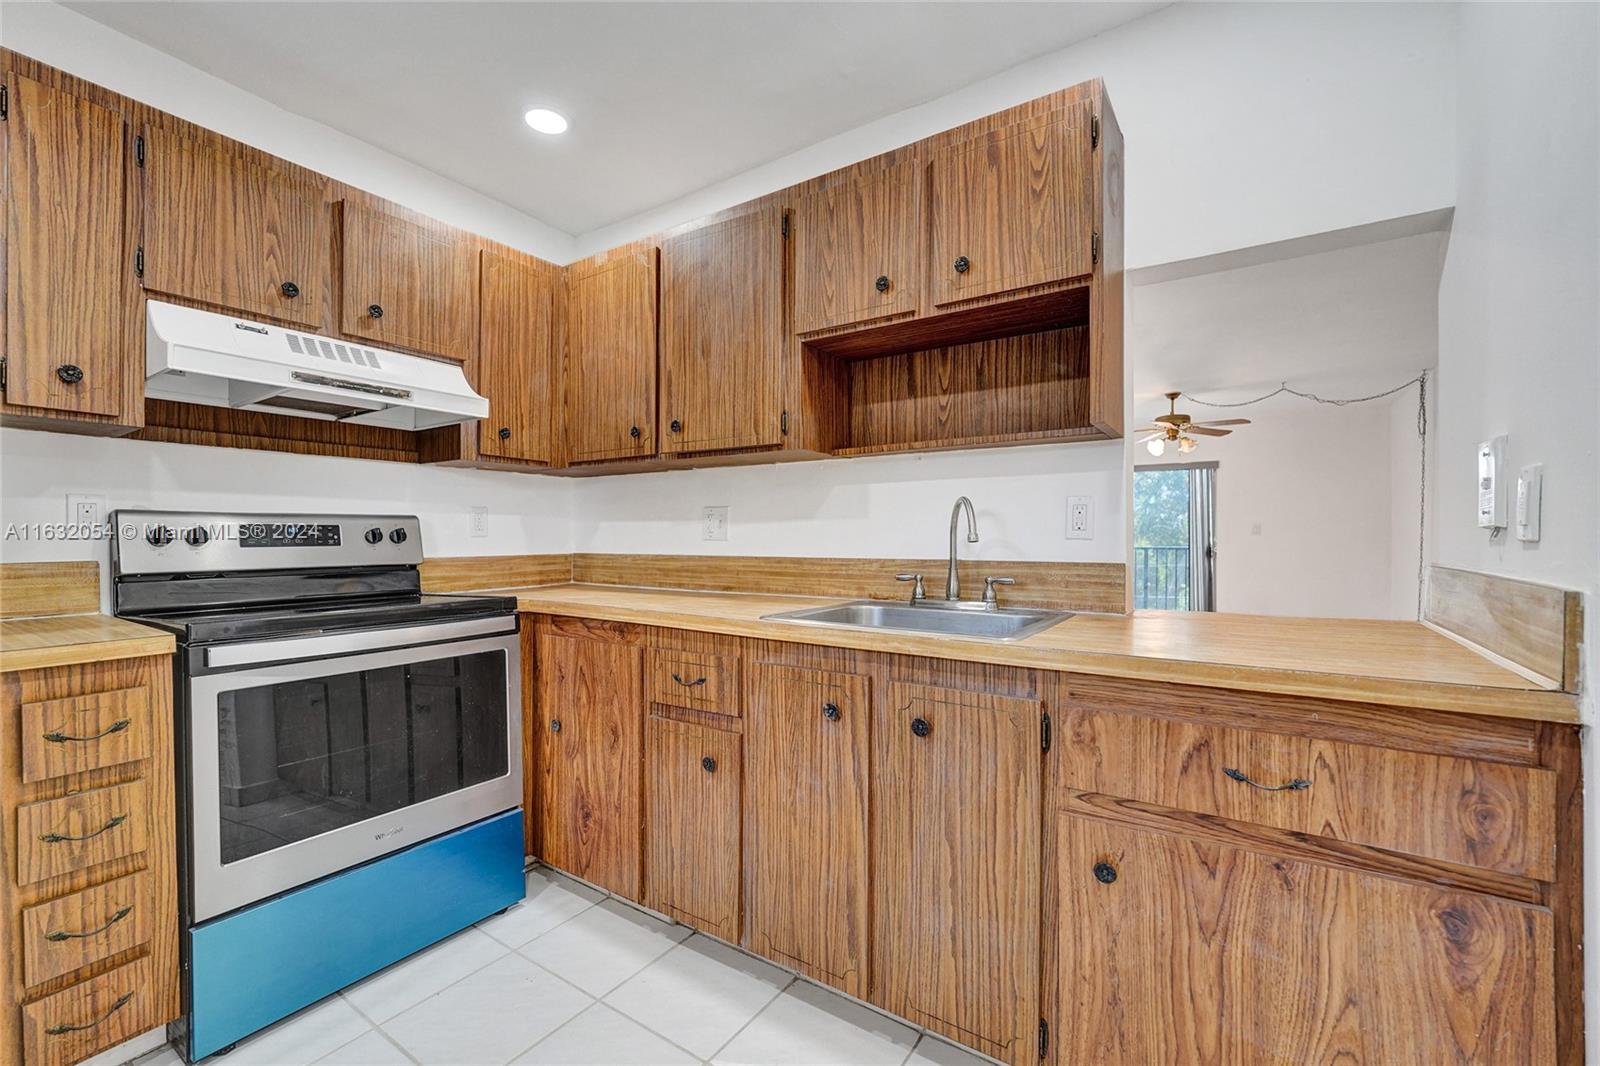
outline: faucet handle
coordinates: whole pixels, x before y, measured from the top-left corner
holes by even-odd
[[[998,606],[997,594],[995,589],[995,585],[1015,585],[1015,579],[1008,576],[985,577],[985,585],[983,597],[983,603],[990,606]]]
[[[925,591],[922,573],[905,572],[896,574],[895,579],[901,582],[914,582],[911,598],[911,602],[916,603],[925,599]]]

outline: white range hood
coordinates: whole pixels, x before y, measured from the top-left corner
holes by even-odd
[[[458,365],[152,300],[146,302],[146,397],[408,430],[423,430],[481,419],[488,415],[488,401],[473,391]]]

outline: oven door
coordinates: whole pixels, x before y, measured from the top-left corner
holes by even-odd
[[[205,652],[213,669],[190,676],[189,713],[192,919],[197,923],[519,805],[522,791],[519,646],[514,617],[214,647]]]

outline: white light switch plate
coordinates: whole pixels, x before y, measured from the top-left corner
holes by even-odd
[[[708,506],[703,509],[703,527],[702,540],[707,541],[728,541],[729,511],[728,505]]]
[[[1067,516],[1066,539],[1093,539],[1093,513],[1092,498],[1085,496],[1070,496],[1067,500]]]
[[[488,537],[488,527],[489,523],[487,506],[472,506],[471,511],[471,537]]]
[[[1523,542],[1538,542],[1540,538],[1540,518],[1542,507],[1542,464],[1532,464],[1521,468],[1517,481],[1514,518],[1516,538]]]

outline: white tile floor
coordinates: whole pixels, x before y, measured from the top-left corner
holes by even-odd
[[[516,1063],[615,1066],[638,1064],[839,1064],[843,1066],[982,1066],[990,1061],[689,929],[665,921],[553,872],[538,867],[528,873],[528,898],[505,914],[486,920],[248,1039],[226,1056],[207,1060],[217,1066],[308,1066],[313,1063],[349,1066],[471,1066]],[[137,1060],[138,1066],[179,1066],[181,1060],[168,1048]]]

